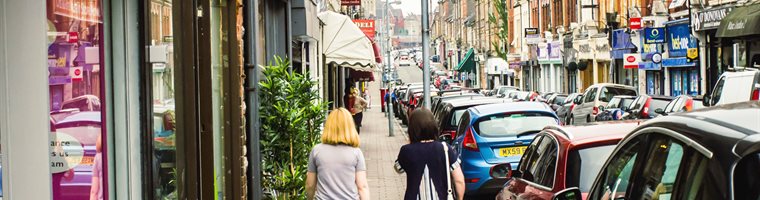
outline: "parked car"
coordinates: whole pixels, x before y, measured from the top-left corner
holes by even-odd
[[[408,93],[407,92],[408,99],[405,105],[406,105],[403,111],[404,118],[402,120],[402,124],[406,125],[408,122],[408,118],[413,110],[420,107],[422,104],[423,89],[421,88],[413,88],[415,89],[410,89]],[[437,89],[431,87],[430,89],[430,93],[431,97],[437,95]]]
[[[98,97],[94,95],[83,95],[64,101],[61,105],[61,110],[74,109],[78,109],[78,111],[101,111],[101,103],[99,97]]]
[[[602,167],[592,186],[587,199],[725,199],[729,200],[742,199],[760,199],[760,136],[760,101],[729,104],[656,118],[644,123],[629,134],[621,141]],[[582,192],[577,188],[569,188],[557,194],[558,199],[582,200]]]
[[[464,174],[466,187],[465,195],[488,194],[494,194],[499,191],[505,182],[507,178],[494,178],[490,176],[490,170],[498,164],[511,163],[515,166],[529,143],[533,140],[535,134],[539,132],[547,125],[559,125],[559,120],[552,110],[545,104],[538,102],[515,102],[510,103],[483,105],[469,108],[462,116],[456,133],[457,137],[453,145],[460,157],[462,170]]]
[[[625,114],[624,119],[651,119],[656,117],[660,115],[660,114],[654,112],[659,109],[663,109],[675,98],[670,96],[654,95],[650,96],[648,95],[642,95],[637,97],[627,110]]]
[[[562,106],[557,109],[556,112],[563,124],[567,124],[569,121],[569,116],[576,104],[574,103],[576,98],[582,98],[581,94],[579,93],[573,93],[568,95],[568,96],[563,103]]]
[[[582,193],[587,193],[594,181],[593,177],[599,172],[601,166],[621,139],[638,125],[639,121],[622,121],[618,122],[599,122],[582,126],[572,126],[568,127],[550,126],[543,129],[528,147],[522,157],[518,168],[514,168],[508,163],[496,167],[492,170],[492,176],[512,178],[496,197],[497,200],[520,199],[551,200],[554,194],[568,187],[578,187]]]
[[[415,65],[415,62],[409,56],[401,55],[398,60],[397,63],[398,63],[398,67],[407,67]]]
[[[563,105],[566,100],[568,96],[567,94],[563,94],[558,93],[551,95],[546,101],[546,102],[555,112]]]
[[[760,71],[750,70],[751,71],[733,72],[727,72],[723,73],[710,94],[704,96],[704,106],[709,106],[726,104],[747,101],[760,101]]]
[[[540,95],[537,93],[529,91],[516,91],[518,92],[510,93],[510,95],[511,99],[517,102],[522,101],[539,101],[539,99]]]
[[[461,117],[468,108],[476,106],[483,105],[499,103],[506,103],[511,102],[511,100],[499,98],[492,98],[485,98],[471,99],[462,98],[452,101],[446,101],[441,103],[441,107],[439,112],[435,115],[435,119],[438,121],[439,125],[440,134],[439,136],[440,140],[450,143],[452,142],[453,138],[456,138],[456,131],[460,121]]]
[[[613,97],[608,104],[606,108],[605,106],[600,113],[596,117],[595,121],[600,121],[621,120],[626,113],[626,111],[635,100],[638,97],[632,96],[623,95],[619,95]]]
[[[660,115],[668,115],[674,113],[691,111],[697,109],[704,108],[702,101],[702,99],[697,98],[686,95],[680,95],[674,99],[669,103],[668,103],[664,109],[655,109],[654,112]]]
[[[569,124],[576,124],[576,122],[580,122],[584,123],[593,122],[600,111],[600,106],[607,106],[608,103],[614,96],[621,95],[637,96],[637,91],[633,87],[624,85],[607,83],[593,85],[586,89],[583,95],[583,98],[576,102],[577,106],[572,110]]]
[[[465,93],[465,94],[453,96],[449,96],[439,97],[432,100],[431,107],[433,114],[435,115],[442,110],[442,109],[444,102],[457,101],[461,99],[462,100],[475,100],[483,98],[489,98],[482,95],[483,94],[471,93]]]
[[[517,87],[513,86],[499,86],[493,89],[495,92],[494,91],[494,96],[501,98],[505,97],[508,92],[511,91],[519,91],[521,90]]]

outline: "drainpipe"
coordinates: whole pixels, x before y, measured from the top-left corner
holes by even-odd
[[[253,200],[262,199],[261,172],[261,160],[260,139],[259,94],[258,90],[259,74],[258,62],[257,58],[258,52],[257,43],[258,35],[258,20],[257,12],[259,5],[257,0],[246,0],[245,21],[244,27],[246,31],[244,39],[245,55],[245,73],[248,78],[245,84],[245,93],[247,108],[247,132],[246,130],[247,143],[246,147],[248,152],[246,156],[249,163],[246,176],[248,199]]]

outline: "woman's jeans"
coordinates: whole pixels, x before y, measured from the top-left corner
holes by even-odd
[[[363,117],[363,112],[356,113],[358,114],[353,115],[353,120],[354,120],[357,132],[358,133],[360,133],[360,129],[362,125],[361,125]]]

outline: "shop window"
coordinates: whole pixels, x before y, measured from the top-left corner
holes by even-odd
[[[50,168],[52,175],[52,199],[107,199],[108,170],[107,161],[107,149],[104,143],[106,139],[106,129],[104,128],[106,112],[104,80],[103,35],[102,1],[96,0],[85,1],[81,0],[68,1],[62,0],[47,1],[47,17],[48,21],[47,40],[48,50],[47,59],[49,76],[50,108]]]

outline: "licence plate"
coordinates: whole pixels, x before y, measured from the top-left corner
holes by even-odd
[[[520,147],[516,147],[500,148],[499,151],[499,156],[504,157],[519,156],[523,155],[525,150],[526,150],[527,146],[522,146]]]

